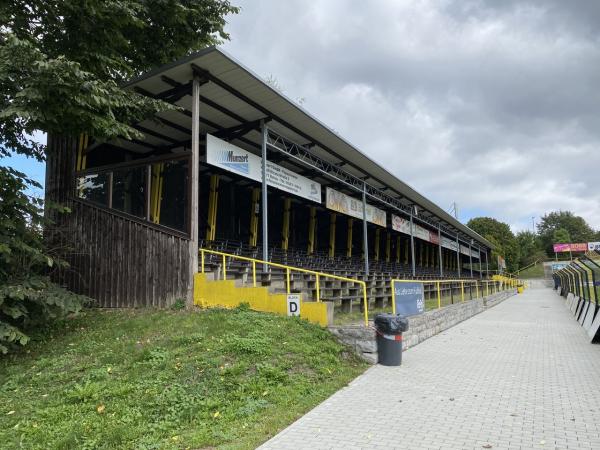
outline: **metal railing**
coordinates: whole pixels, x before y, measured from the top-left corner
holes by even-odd
[[[473,299],[472,294],[472,288],[475,288],[475,298],[481,298],[518,286],[521,281],[513,278],[501,277],[505,279],[485,280],[445,279],[429,280],[405,279],[391,279],[392,307],[393,314],[396,314],[396,296],[394,283],[421,283],[424,288],[426,284],[433,285],[437,296],[437,309],[442,308],[442,291],[449,289],[451,298],[453,299],[453,291],[460,288],[460,293],[461,301],[465,302],[465,287],[469,287],[470,299]],[[441,285],[449,285],[444,287]]]
[[[368,308],[367,289],[365,281],[325,273],[311,270],[263,260],[201,248],[199,249],[200,259],[201,273],[205,273],[205,254],[220,256],[222,265],[222,279],[227,280],[227,258],[251,263],[252,273],[252,283],[253,287],[257,287],[256,276],[256,265],[261,264],[270,267],[280,268],[285,270],[286,278],[286,290],[289,295],[291,292],[291,273],[296,272],[303,273],[315,276],[316,301],[321,302],[320,282],[322,278],[331,279],[348,282],[360,285],[362,289],[365,325],[368,326]]]

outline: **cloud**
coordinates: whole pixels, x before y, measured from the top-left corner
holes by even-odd
[[[465,222],[471,213],[491,215],[512,225],[514,230],[530,228],[531,217],[566,208],[584,217],[595,228],[600,228],[600,189],[596,188],[600,163],[600,91],[597,87],[597,74],[600,67],[600,6],[599,2],[527,1],[387,1],[354,2],[337,0],[307,1],[241,1],[242,14],[230,18],[231,41],[225,47],[246,65],[263,76],[273,75],[291,98],[305,98],[303,106],[380,163],[445,209],[457,201]]]

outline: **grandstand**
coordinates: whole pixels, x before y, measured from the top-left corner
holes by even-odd
[[[133,125],[144,138],[99,142],[90,137],[48,136],[46,199],[69,205],[73,213],[54,219],[70,231],[53,237],[69,249],[70,270],[61,273],[61,282],[73,290],[93,297],[104,307],[167,305],[180,298],[191,299],[194,275],[199,270],[198,249],[206,249],[366,281],[369,301],[382,305],[391,300],[390,278],[451,279],[482,278],[487,271],[492,244],[406,184],[220,49],[212,47],[133,79],[126,87],[142,95],[166,101],[178,107]],[[301,292],[305,298],[339,301],[348,306],[361,297],[356,286],[337,280],[325,281],[317,294],[314,275],[295,273],[292,280],[294,292]],[[217,279],[224,271],[241,285],[248,282],[250,263],[208,253],[201,265]],[[275,292],[282,291],[287,270],[260,266],[259,283]]]

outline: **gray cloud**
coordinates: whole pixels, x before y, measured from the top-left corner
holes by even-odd
[[[262,76],[274,75],[291,98],[306,98],[306,108],[392,172],[446,209],[455,200],[468,219],[471,214],[490,214],[511,224],[515,230],[530,227],[531,218],[556,209],[569,209],[585,217],[595,228],[600,228],[600,191],[597,187],[600,162],[600,90],[597,82],[600,65],[600,3],[593,1],[426,1],[398,2],[393,0],[364,2],[342,1],[241,1],[242,13],[230,19],[231,42],[225,47],[244,63]]]

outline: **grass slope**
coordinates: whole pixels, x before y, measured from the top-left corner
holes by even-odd
[[[539,263],[536,265],[528,268],[518,273],[518,278],[523,279],[531,279],[544,278],[544,267],[542,263]]]
[[[352,380],[365,369],[365,365],[336,342],[327,331],[304,321],[254,312],[242,308],[231,311],[218,310],[187,312],[145,310],[131,311],[89,311],[58,326],[24,352],[0,359],[0,443],[2,448],[56,449],[172,449],[217,447],[230,448],[253,448]]]

